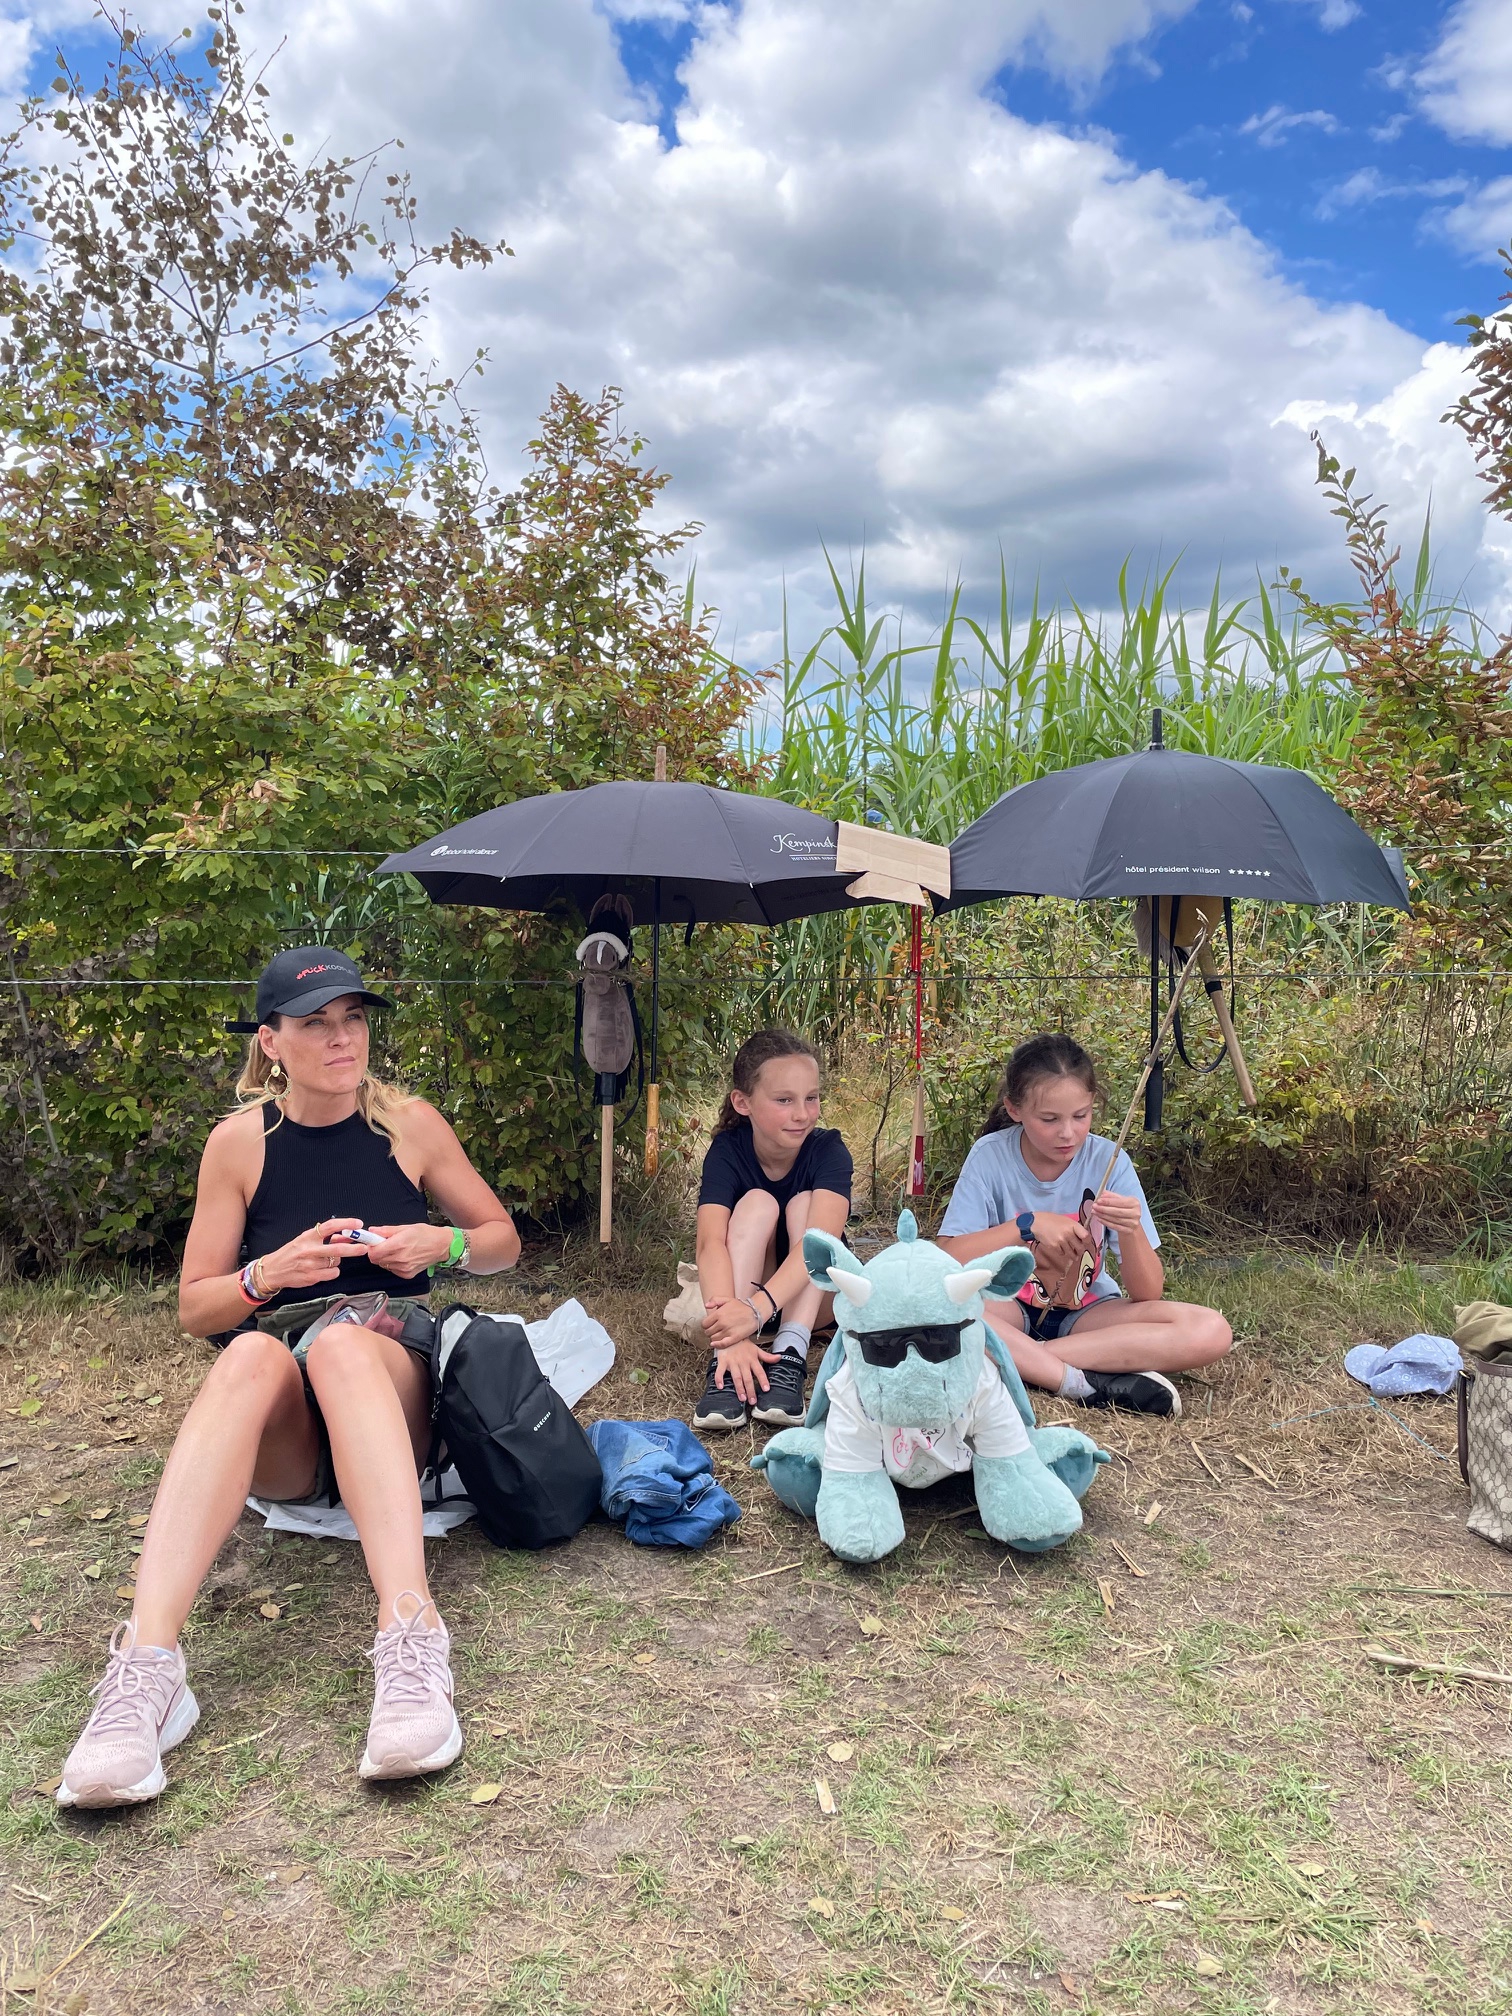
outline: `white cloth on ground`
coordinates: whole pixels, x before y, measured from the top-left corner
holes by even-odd
[[[517,1315],[500,1319],[521,1323],[542,1372],[565,1403],[572,1407],[607,1374],[615,1360],[615,1346],[606,1329],[572,1298],[541,1319],[531,1322]],[[248,1496],[246,1507],[262,1516],[268,1529],[327,1539],[357,1540],[359,1534],[343,1504],[290,1503]],[[422,1531],[427,1538],[439,1537],[474,1516],[474,1506],[465,1497],[454,1466],[442,1473],[442,1504],[432,1505],[433,1489],[429,1484],[423,1492]]]

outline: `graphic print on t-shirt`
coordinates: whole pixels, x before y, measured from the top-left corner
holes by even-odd
[[[1045,1283],[1037,1268],[1018,1292],[1018,1298],[1032,1310],[1041,1311],[1051,1307],[1059,1297],[1075,1287],[1078,1274],[1082,1280],[1082,1293],[1068,1297],[1058,1305],[1066,1308],[1085,1307],[1101,1298],[1093,1291],[1093,1285],[1102,1271],[1104,1241],[1100,1229],[1086,1211],[1084,1199],[1081,1216],[1083,1224],[1093,1233],[1092,1252],[1073,1261],[1049,1284]]]

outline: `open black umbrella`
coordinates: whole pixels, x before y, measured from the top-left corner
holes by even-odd
[[[376,872],[413,874],[435,902],[542,911],[566,900],[586,919],[600,896],[624,895],[636,922],[652,927],[652,996],[647,1120],[648,1174],[655,1170],[659,1075],[659,948],[662,923],[734,922],[762,926],[877,901],[926,901],[924,890],[899,876],[949,891],[946,850],[846,826],[773,798],[686,782],[625,780],[521,799],[495,808],[383,862]]]
[[[1006,793],[951,844],[951,895],[935,904],[940,912],[1011,894],[1146,900],[1154,920],[1150,931],[1152,1039],[1159,1020],[1159,969],[1163,940],[1180,945],[1179,898],[1235,898],[1305,904],[1353,901],[1406,909],[1410,901],[1399,859],[1372,840],[1328,793],[1303,772],[1164,748],[1157,709],[1149,749],[1044,775]],[[1159,1125],[1161,1074],[1158,1064],[1148,1087],[1146,1126]]]

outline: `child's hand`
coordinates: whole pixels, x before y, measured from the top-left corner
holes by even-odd
[[[759,1390],[764,1393],[770,1386],[763,1366],[776,1361],[777,1354],[760,1348],[751,1339],[717,1351],[715,1381],[716,1386],[722,1386],[728,1380],[741,1400],[748,1406],[755,1405]]]
[[[759,1321],[750,1305],[741,1299],[733,1297],[707,1304],[703,1324],[711,1348],[717,1351],[739,1344],[754,1337],[759,1329]]]
[[[1140,1234],[1143,1230],[1143,1222],[1138,1199],[1109,1191],[1103,1191],[1087,1209],[1103,1226],[1120,1234]]]
[[[1041,1277],[1048,1280],[1054,1274],[1074,1268],[1091,1244],[1087,1229],[1078,1218],[1059,1213],[1039,1212],[1034,1215],[1032,1231],[1035,1244],[1034,1249]]]

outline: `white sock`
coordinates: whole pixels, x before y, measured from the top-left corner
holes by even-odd
[[[806,1362],[812,1335],[811,1327],[795,1322],[784,1320],[777,1333],[771,1348],[779,1354],[788,1351],[794,1352]]]
[[[1065,1369],[1060,1385],[1056,1390],[1059,1397],[1084,1400],[1092,1396],[1094,1390],[1085,1375],[1080,1369],[1068,1365]]]

